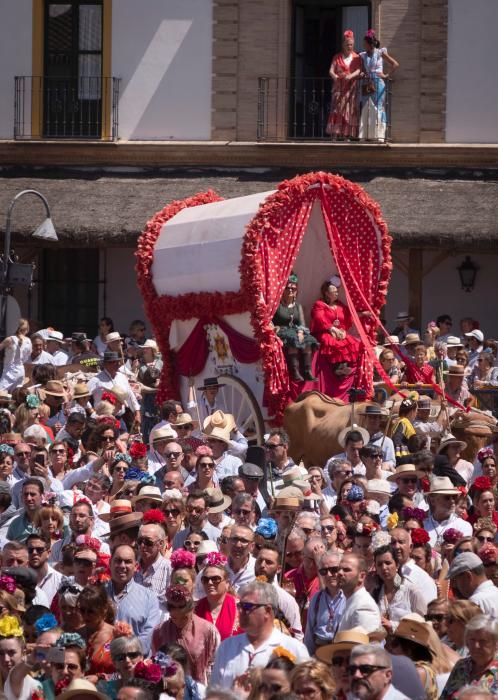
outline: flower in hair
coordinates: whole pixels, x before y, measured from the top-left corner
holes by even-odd
[[[371,541],[371,550],[374,551],[378,549],[383,546],[385,546],[391,543],[391,537],[388,532],[377,530],[373,535]]]
[[[410,519],[414,519],[418,521],[423,522],[426,517],[426,513],[422,509],[410,507],[406,507],[401,510],[401,517],[404,522]]]
[[[53,492],[45,492],[42,497],[41,502],[43,506],[55,506],[57,502],[57,494]]]
[[[103,391],[101,399],[102,401],[106,401],[110,403],[114,406],[116,405],[117,401],[117,400],[116,396],[112,393],[108,391]]]
[[[23,630],[20,624],[18,619],[13,616],[7,615],[0,618],[0,638],[23,637]]]
[[[79,495],[75,500],[73,506],[73,507],[81,504],[85,504],[90,505],[93,509],[93,506],[90,500],[90,499],[83,495]]]
[[[358,523],[356,527],[356,534],[368,537],[372,536],[378,529],[378,525],[375,523],[369,524],[371,523]]]
[[[443,541],[448,544],[454,544],[460,539],[464,536],[463,533],[455,528],[448,528],[443,534]]]
[[[369,38],[375,38],[375,31],[372,29],[368,29],[365,35],[365,36]]]
[[[37,395],[33,394],[28,394],[26,397],[25,402],[29,409],[35,409],[39,407],[40,405],[40,400]]]
[[[83,546],[87,547],[91,549],[97,553],[100,551],[101,545],[101,541],[97,538],[86,535],[78,535],[75,540],[75,544],[80,547]]]
[[[278,532],[278,526],[276,522],[273,518],[260,518],[256,529],[254,533],[261,535],[265,539],[271,539],[275,538]]]
[[[142,442],[134,441],[130,447],[128,451],[129,455],[134,459],[140,459],[146,457],[147,453],[147,446]]]
[[[100,425],[105,424],[103,425],[108,425],[113,428],[117,430],[121,429],[120,428],[120,422],[116,419],[111,416],[107,416],[103,415],[97,417],[97,423]]]
[[[83,638],[77,633],[70,633],[64,632],[61,636],[56,642],[56,646],[60,648],[77,647],[82,649],[86,649],[86,644]]]
[[[160,682],[162,678],[162,671],[161,667],[157,664],[146,661],[139,661],[136,665],[133,673],[135,678],[140,678],[146,681],[156,684]]]
[[[168,603],[173,603],[180,604],[184,605],[188,603],[192,600],[192,596],[188,589],[184,585],[176,584],[174,585],[170,585],[166,590],[165,596]]]
[[[354,34],[352,30],[345,30],[343,34],[343,37],[346,39],[354,39]]]
[[[141,470],[133,467],[127,470],[124,477],[126,481],[131,480],[137,480],[142,483],[150,485],[154,485],[156,482],[154,477],[148,473]]]
[[[212,449],[209,446],[205,445],[199,445],[195,451],[195,456],[198,457],[203,457],[205,456],[212,457],[213,455]]]
[[[194,568],[196,561],[195,555],[193,553],[183,549],[178,549],[171,554],[170,560],[171,566],[174,571],[181,568]]]
[[[142,520],[143,524],[164,524],[166,521],[165,517],[163,513],[160,509],[151,509],[146,511],[143,515],[143,519]]]
[[[357,485],[358,484],[353,484],[346,497],[346,500],[350,502],[358,502],[364,500],[364,491],[361,486]]]
[[[227,562],[227,557],[223,554],[219,552],[209,552],[204,559],[204,567],[211,566],[225,566]]]
[[[479,557],[482,561],[485,566],[496,564],[497,556],[496,551],[496,547],[491,543],[486,543],[479,549],[477,553]]]
[[[285,658],[295,664],[297,657],[286,649],[286,648],[282,646],[278,646],[273,649],[272,655],[279,658]]]
[[[484,460],[490,457],[495,457],[493,449],[489,447],[485,447],[480,449],[477,454],[477,458],[481,464],[485,461]]]
[[[15,580],[13,577],[6,575],[2,575],[0,578],[0,589],[8,593],[13,594],[17,587]]]
[[[457,486],[457,490],[464,496],[467,496],[468,492],[467,488],[464,486]]]
[[[413,545],[418,546],[424,545],[430,541],[429,535],[424,528],[414,528],[411,532],[411,537]]]
[[[58,626],[58,621],[52,613],[44,613],[41,617],[37,619],[34,625],[36,631],[38,635],[55,628]]]
[[[4,453],[12,457],[14,457],[15,453],[13,447],[5,443],[1,443],[3,444],[0,444],[0,454]]]
[[[178,666],[176,661],[170,656],[159,650],[152,658],[152,662],[160,667],[162,672],[162,676],[167,678],[173,676],[177,673]]]
[[[114,623],[113,630],[113,639],[116,639],[120,637],[130,637],[135,636],[132,627],[127,623],[122,621],[118,621]]]
[[[120,452],[116,452],[113,457],[112,464],[113,465],[119,462],[123,461],[128,464],[131,464],[132,460],[132,458],[128,454]]]
[[[489,478],[485,476],[479,476],[474,482],[472,486],[473,490],[478,491],[485,491],[492,490],[492,484]]]
[[[399,516],[397,512],[392,512],[387,518],[387,527],[389,530],[393,529],[397,527],[399,522]]]

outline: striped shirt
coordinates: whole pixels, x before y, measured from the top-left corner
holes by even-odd
[[[116,620],[125,622],[131,625],[134,633],[140,639],[145,657],[150,653],[152,630],[159,625],[161,617],[157,595],[151,590],[146,588],[131,580],[118,595],[114,590],[113,582],[109,581],[106,585],[107,594],[112,599],[116,606]]]
[[[152,565],[148,567],[145,572],[140,568],[137,572],[134,577],[135,582],[154,592],[160,600],[164,597],[165,591],[169,584],[171,573],[171,563],[160,554]]]

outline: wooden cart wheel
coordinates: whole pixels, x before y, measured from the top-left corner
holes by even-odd
[[[218,382],[222,385],[221,394],[223,398],[223,402],[228,412],[234,416],[235,422],[239,430],[247,439],[252,444],[263,444],[265,429],[262,412],[254,395],[251,389],[244,381],[237,377],[230,375],[223,375],[218,377]]]

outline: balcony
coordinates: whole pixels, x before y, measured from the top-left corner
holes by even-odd
[[[342,97],[342,104],[352,116],[349,127],[336,126],[331,129],[328,123],[331,112],[340,112],[338,101],[332,92],[332,81],[328,78],[281,78],[259,77],[258,84],[257,139],[261,142],[297,141],[332,141],[385,143],[390,140],[391,112],[391,81],[376,80],[372,82],[367,79],[358,80],[346,98]]]
[[[119,99],[120,79],[113,77],[82,77],[72,78],[32,76],[15,76],[14,110],[14,139],[19,140],[46,139],[92,139],[113,141],[118,139],[119,117]]]

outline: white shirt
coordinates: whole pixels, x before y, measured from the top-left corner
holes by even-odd
[[[235,679],[246,671],[250,667],[265,667],[276,647],[282,646],[296,656],[296,660],[298,664],[309,659],[309,654],[304,644],[274,628],[266,641],[255,650],[245,633],[227,638],[220,645],[216,653],[209,685],[227,689],[231,689]]]
[[[30,358],[30,363],[34,365],[46,364],[50,364],[54,365],[55,364],[53,355],[42,349],[42,352],[34,359]]]
[[[346,606],[339,626],[338,631],[348,630],[360,626],[364,628],[366,632],[373,632],[381,627],[381,619],[379,609],[375,601],[365,588],[361,587],[346,600]]]
[[[67,353],[66,353],[62,350],[58,350],[52,354],[53,362],[54,365],[59,366],[63,366],[69,363],[69,357]]]
[[[440,522],[435,520],[431,513],[429,516],[423,523],[424,528],[430,536],[430,543],[431,547],[434,547],[442,542],[442,537],[445,531],[451,528],[454,528],[462,532],[463,536],[472,536],[473,530],[472,525],[457,516],[453,513],[448,519]]]
[[[238,469],[243,463],[240,458],[225,452],[217,463],[215,468],[218,479],[220,481],[227,476],[233,476],[238,475]]]
[[[127,407],[134,412],[138,411],[140,407],[138,401],[133,392],[125,375],[118,371],[114,378],[104,369],[88,381],[88,389],[94,400],[95,405],[101,401],[102,394],[106,391],[110,391],[113,387],[117,387],[126,393],[127,397],[125,403]]]
[[[487,580],[479,585],[469,599],[472,602],[478,605],[484,613],[498,618],[498,589],[491,580]]]
[[[401,568],[401,573],[405,579],[417,586],[423,596],[425,601],[427,604],[438,597],[436,584],[429,574],[416,564],[413,559],[409,559]]]
[[[46,594],[50,607],[53,598],[57,592],[62,581],[63,575],[57,571],[48,564],[48,569],[46,574],[42,580],[38,583],[38,587]]]
[[[229,580],[236,593],[245,585],[255,580],[255,558],[250,555],[246,566],[237,572],[234,572],[231,567],[229,562],[227,562],[227,568],[229,572]]]
[[[300,641],[302,641],[304,637],[299,608],[298,604],[294,597],[279,585],[276,576],[272,584],[277,592],[279,603],[279,608],[285,617],[291,628],[292,636]]]

